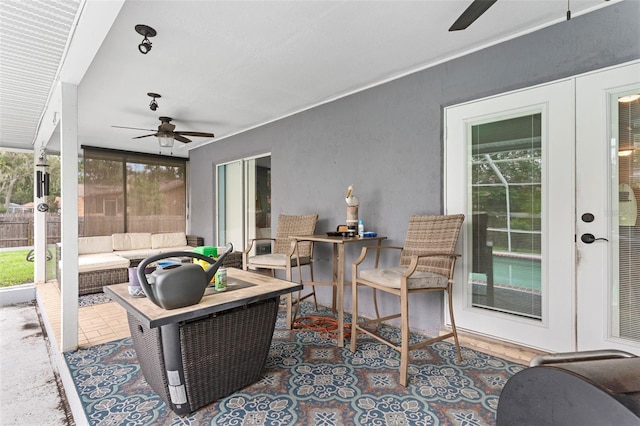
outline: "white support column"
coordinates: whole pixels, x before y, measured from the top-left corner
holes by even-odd
[[[62,200],[61,231],[62,256],[61,265],[61,351],[65,352],[77,349],[78,345],[78,210],[78,121],[77,86],[66,83],[60,83],[61,113],[60,131],[61,161],[61,196]]]
[[[39,183],[37,180],[37,170],[44,171],[45,169],[37,165],[41,163],[40,157],[41,149],[35,147],[34,152],[34,228],[33,232],[34,238],[34,283],[44,283],[46,280],[46,254],[47,244],[46,213],[39,211],[37,207],[42,203],[46,203],[46,196],[38,197],[37,192]]]

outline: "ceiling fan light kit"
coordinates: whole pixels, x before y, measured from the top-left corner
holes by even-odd
[[[135,31],[144,37],[143,41],[138,45],[138,49],[141,53],[146,55],[152,48],[152,44],[147,37],[155,37],[157,34],[156,30],[146,25],[142,24],[135,25]]]
[[[172,135],[164,134],[160,134],[157,136],[159,143],[160,147],[167,147],[172,148],[174,143],[174,138]]]

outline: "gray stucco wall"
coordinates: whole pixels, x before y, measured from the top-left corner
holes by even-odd
[[[450,105],[578,74],[640,58],[640,1],[626,1],[434,67],[256,129],[190,151],[191,185],[191,232],[205,237],[207,245],[216,243],[214,165],[249,156],[270,152],[272,156],[272,228],[275,228],[278,213],[297,214],[317,212],[320,218],[317,231],[321,233],[332,230],[346,219],[345,190],[352,183],[360,200],[360,218],[364,220],[366,228],[387,236],[392,245],[402,245],[409,215],[443,213],[443,108]],[[441,296],[425,295],[412,300],[412,327],[434,333],[442,322]],[[316,251],[316,279],[328,279],[330,248],[318,245]],[[357,256],[360,247],[348,247],[347,265]],[[346,309],[350,310],[350,288],[346,292]],[[328,293],[324,291],[322,301],[328,305]],[[396,301],[383,300],[383,307]]]

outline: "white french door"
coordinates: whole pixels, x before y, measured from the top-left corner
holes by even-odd
[[[577,283],[577,335],[578,349],[584,350],[607,348],[623,350],[640,355],[640,222],[638,218],[638,203],[640,199],[640,64],[636,63],[580,77],[576,81],[576,165],[576,185]]]
[[[445,200],[447,213],[463,212],[468,216],[461,248],[465,256],[458,266],[454,294],[454,312],[458,327],[504,340],[552,352],[612,348],[640,354],[640,222],[637,214],[640,197],[640,101],[629,95],[640,95],[640,64],[635,63],[448,108],[445,112],[446,133],[445,142]]]
[[[447,213],[465,213],[467,219],[463,235],[463,261],[459,262],[454,289],[454,313],[458,327],[505,340],[550,351],[569,351],[573,349],[575,317],[574,290],[574,216],[573,199],[574,131],[572,111],[574,86],[572,80],[566,80],[449,108],[445,112],[446,127],[445,170],[446,187],[445,200]]]

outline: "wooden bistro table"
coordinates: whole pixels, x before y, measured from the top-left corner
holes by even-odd
[[[367,237],[358,237],[320,235],[292,236],[291,238],[298,242],[307,241],[311,241],[315,243],[328,243],[333,245],[333,282],[306,282],[303,284],[314,285],[330,285],[335,286],[337,291],[334,294],[334,310],[337,310],[338,321],[336,338],[338,347],[344,347],[344,288],[345,282],[344,278],[345,270],[345,245],[353,243],[376,243],[373,245],[380,245],[387,237],[383,236]],[[375,262],[377,266],[381,250],[377,250]],[[293,321],[289,317],[288,321]]]
[[[103,291],[126,309],[132,339],[144,377],[151,387],[177,414],[184,415],[194,411],[255,382],[259,379],[268,355],[279,306],[279,296],[302,289],[300,284],[234,268],[227,268],[227,291],[217,293],[213,287],[208,287],[199,304],[166,311],[145,297],[139,298],[130,297],[127,283],[105,286]]]

